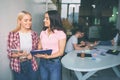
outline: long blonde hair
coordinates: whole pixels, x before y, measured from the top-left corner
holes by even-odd
[[[20,25],[19,21],[21,21],[25,15],[30,15],[31,17],[31,14],[29,12],[25,11],[21,11],[18,15],[17,20],[17,24],[16,28],[12,30],[12,32],[16,32],[20,30],[21,29],[21,25]]]

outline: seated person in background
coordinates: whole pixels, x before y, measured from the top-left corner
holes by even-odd
[[[65,52],[67,53],[71,51],[76,50],[88,49],[88,48],[85,43],[84,41],[81,41],[79,45],[78,42],[78,38],[82,38],[84,36],[84,32],[82,30],[78,29],[76,29],[74,33],[68,40],[66,45]],[[84,47],[83,48],[83,46],[84,46]]]

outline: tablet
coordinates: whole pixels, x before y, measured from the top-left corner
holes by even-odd
[[[19,53],[17,52],[23,53],[23,50],[13,49],[11,49],[11,53]]]
[[[33,50],[29,52],[33,55],[38,54],[46,54],[51,55],[52,51],[52,49],[47,49],[49,50]]]

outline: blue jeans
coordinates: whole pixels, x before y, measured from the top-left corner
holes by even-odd
[[[62,76],[61,64],[60,59],[51,60],[47,59],[40,59],[40,66],[39,67],[40,71],[39,69],[40,73],[40,80],[61,80]]]
[[[32,65],[31,61],[24,61],[26,62],[22,62],[20,63],[21,69],[21,70],[22,71],[18,72],[13,71],[14,80],[38,80],[37,76],[38,77],[37,71],[33,71],[32,66]]]

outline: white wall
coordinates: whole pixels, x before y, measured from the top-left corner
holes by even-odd
[[[69,7],[69,19],[72,23],[72,18],[73,18],[71,14],[73,13],[73,7],[75,8],[75,12],[74,13],[78,13],[74,15],[75,22],[76,21],[78,21],[78,17],[79,9],[80,4],[70,4]],[[62,4],[61,17],[63,18],[67,18],[67,4]],[[62,3],[80,3],[82,1],[80,0],[62,0]]]
[[[6,47],[7,43],[7,38],[8,32],[15,28],[16,27],[16,23],[17,15],[20,11],[24,10],[28,11],[32,14],[33,20],[33,30],[37,31],[38,33],[39,34],[41,30],[43,21],[43,13],[44,13],[46,8],[44,4],[40,5],[40,4],[34,2],[34,0],[1,0],[0,3],[0,29],[1,27],[0,32],[0,80],[12,80],[12,76],[9,66],[9,60],[7,56],[7,50],[6,52],[7,46]],[[51,7],[50,9],[52,9]]]
[[[116,28],[120,30],[120,0],[119,0],[118,7],[118,14],[119,12],[117,19],[117,24]]]
[[[7,57],[6,46],[7,35],[9,31],[15,27],[16,23],[16,19],[17,13],[23,9],[24,9],[25,5],[25,2],[24,4],[22,0],[17,1],[19,0],[11,0],[13,1],[6,0],[2,0],[0,3],[0,29],[1,27],[0,32],[0,80],[12,80],[12,77],[9,66],[9,61]],[[18,4],[20,4],[23,6],[18,6]]]

